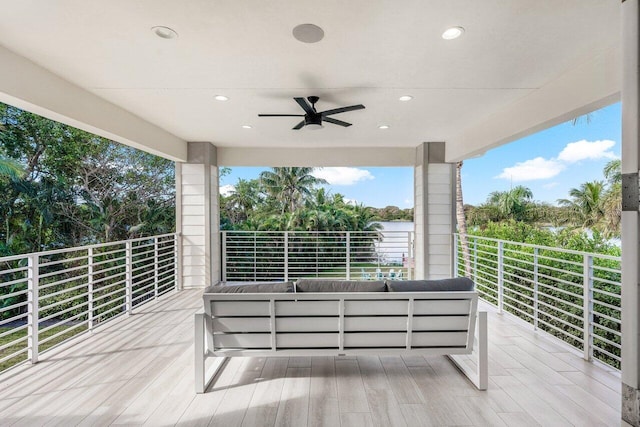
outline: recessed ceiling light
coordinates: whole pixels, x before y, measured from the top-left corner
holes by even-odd
[[[242,125],[242,128],[245,129],[252,129],[252,126],[248,125]]]
[[[450,27],[442,34],[442,38],[446,40],[452,40],[457,38],[461,36],[464,32],[465,31],[463,27]]]
[[[178,37],[178,33],[174,30],[168,27],[164,26],[155,26],[151,28],[152,32],[159,37],[165,39],[173,39]]]
[[[230,99],[226,96],[222,95],[215,95],[214,99],[218,101],[227,101]]]
[[[295,27],[292,32],[294,37],[299,41],[305,43],[314,43],[318,42],[324,38],[324,32],[322,28],[313,24],[302,24]]]
[[[388,125],[382,125],[378,126],[378,128],[383,130],[385,129],[389,129],[390,126]]]
[[[400,99],[398,100],[403,101],[409,101],[413,99],[413,97],[409,95],[404,95],[398,98]]]

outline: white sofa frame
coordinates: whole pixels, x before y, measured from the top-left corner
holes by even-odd
[[[478,294],[472,291],[455,291],[451,292],[368,292],[346,293],[204,293],[204,312],[195,313],[195,385],[197,393],[204,393],[227,357],[379,355],[447,355],[479,390],[487,390],[488,380],[487,312],[477,312]],[[474,362],[455,356],[472,354],[477,325],[477,345]],[[207,370],[206,363],[208,358],[214,358],[213,364]]]

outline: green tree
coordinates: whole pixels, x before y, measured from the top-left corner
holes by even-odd
[[[311,174],[315,168],[307,167],[275,167],[270,171],[265,171],[260,174],[260,180],[268,195],[280,203],[282,213],[288,212],[291,213],[303,204],[304,200],[309,197],[314,186],[328,183],[323,179],[317,178]]]
[[[570,199],[559,199],[558,202],[561,206],[567,207],[570,215],[566,222],[568,222],[582,228],[599,229],[604,216],[603,202],[605,193],[605,184],[601,181],[584,182],[579,188],[572,188],[569,192]]]
[[[505,218],[515,219],[517,221],[522,221],[526,219],[533,199],[533,193],[528,187],[520,186],[516,186],[509,190],[505,191],[497,191],[490,193],[487,202],[488,205],[496,208],[499,213]]]

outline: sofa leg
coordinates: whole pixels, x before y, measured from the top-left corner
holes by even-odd
[[[452,355],[448,356],[452,361],[469,379],[479,390],[487,390],[488,386],[488,342],[487,319],[487,312],[478,312],[477,326],[478,330],[478,344],[475,351],[476,355],[476,364],[477,370],[467,364],[467,362]]]
[[[227,358],[225,357],[215,357],[212,365],[208,371],[206,369],[206,361],[209,356],[209,349],[205,340],[205,313],[195,313],[195,335],[194,340],[195,366],[195,389],[196,393],[204,393],[207,388],[223,365]]]

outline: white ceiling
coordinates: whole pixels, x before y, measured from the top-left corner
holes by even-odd
[[[352,0],[348,1],[204,0],[46,0],[0,0],[0,43],[8,49],[186,141],[210,141],[221,147],[414,147],[425,141],[452,141],[510,105],[519,102],[596,55],[620,44],[620,1],[606,0]],[[298,118],[257,118],[258,113],[301,113],[292,96],[320,95],[319,110],[362,103],[367,109],[333,116],[354,124],[349,129],[327,124],[322,131],[291,131]],[[325,38],[317,44],[305,44],[293,39],[292,29],[300,23],[312,23],[324,28]],[[173,40],[161,40],[149,30],[156,25],[172,27],[180,36]],[[458,40],[444,41],[441,32],[452,25],[465,27],[466,33]],[[404,93],[415,97],[410,103],[397,101]],[[226,103],[213,100],[216,93],[230,97]],[[379,130],[379,124],[388,124],[391,129]],[[240,128],[245,123],[254,127],[249,130]]]

